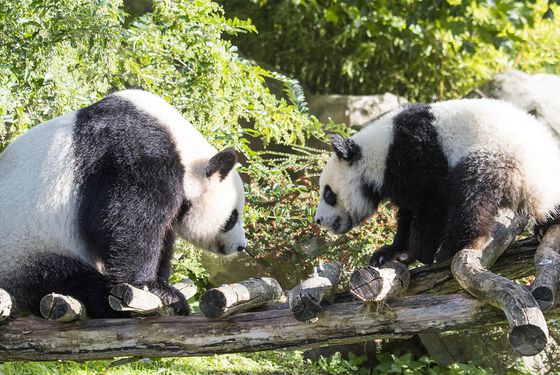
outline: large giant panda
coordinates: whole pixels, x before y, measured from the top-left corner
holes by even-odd
[[[384,246],[373,255],[371,263],[377,265],[396,259],[408,263],[416,259],[424,263],[446,260],[463,248],[480,248],[490,234],[495,216],[501,207],[524,211],[539,225],[544,226],[557,220],[560,201],[560,150],[552,136],[535,118],[508,103],[487,99],[473,100],[463,99],[436,103],[407,105],[385,114],[351,137],[332,136],[334,151],[320,177],[321,198],[315,216],[316,222],[336,234],[341,234],[362,223],[374,213],[381,200],[388,199],[398,207],[397,230],[392,244]]]
[[[111,286],[124,282],[139,286],[146,286],[180,314],[188,314],[188,306],[182,295],[168,284],[175,233],[195,245],[221,255],[228,255],[244,249],[246,244],[242,223],[244,193],[241,178],[235,170],[236,157],[232,148],[217,152],[175,109],[161,98],[140,90],[128,90],[113,94],[90,106],[39,125],[18,138],[0,155],[0,286],[12,294],[20,306],[38,312],[40,299],[48,293],[55,292],[72,296],[82,301],[90,317],[113,317],[121,315],[109,307],[107,298]]]

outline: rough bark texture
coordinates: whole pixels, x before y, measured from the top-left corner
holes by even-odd
[[[532,288],[532,293],[538,303],[540,308],[544,311],[550,309],[554,304],[558,281],[560,280],[560,225],[552,225],[547,231],[543,237],[541,242],[537,249],[534,260],[536,271],[535,279]]]
[[[314,274],[310,278],[303,281],[290,291],[289,296],[289,306],[293,313],[295,319],[304,322],[314,322],[318,319],[322,310],[321,302],[331,302],[334,291],[338,283],[341,271],[341,264],[337,262],[333,263],[329,263],[316,267]]]
[[[238,283],[225,285],[207,290],[202,296],[200,302],[200,309],[206,317],[213,318],[223,318],[235,313],[248,310],[278,300],[283,294],[281,286],[275,279],[267,277],[261,278],[252,278]]]
[[[83,304],[79,301],[72,297],[55,293],[50,293],[42,298],[40,302],[40,314],[46,319],[61,322],[68,322],[78,320],[86,317],[86,310]]]
[[[513,349],[518,353],[525,356],[537,354],[544,349],[548,340],[548,330],[545,319],[536,301],[528,289],[487,270],[511,243],[526,225],[527,219],[523,216],[510,212],[502,212],[497,218],[492,236],[481,249],[464,249],[458,252],[453,259],[451,267],[454,276],[462,287],[477,298],[503,310],[509,323],[509,338]]]
[[[408,336],[421,333],[503,325],[508,324],[501,312],[479,300],[463,295],[411,296],[390,300],[381,313],[370,311],[360,302],[343,302],[325,306],[321,319],[313,324],[307,324],[294,319],[291,311],[287,305],[278,306],[273,310],[241,313],[226,320],[210,320],[198,313],[188,317],[178,316],[153,317],[138,319],[83,320],[63,324],[36,317],[18,318],[0,325],[0,361],[23,360],[86,360],[128,356],[155,357],[201,355],[258,351],[279,348],[307,347],[341,343],[363,342],[375,338]],[[554,308],[546,313],[551,319],[560,316],[560,309]]]
[[[375,301],[376,302],[383,301],[393,297],[402,295],[407,290],[410,280],[410,272],[404,264],[397,262],[389,262],[380,267],[366,266],[355,271],[352,275],[350,281],[350,290],[352,294],[362,301],[367,302]]]
[[[405,293],[406,295],[427,294],[449,294],[464,291],[459,284],[454,278],[451,272],[449,263],[445,264],[436,264],[419,267],[410,270],[411,280],[409,287]],[[492,272],[496,273],[509,279],[518,279],[534,275],[536,270],[533,266],[533,260],[538,243],[535,237],[528,237],[515,243],[502,254],[491,268]]]
[[[111,308],[117,311],[128,311],[133,312],[139,315],[148,315],[162,311],[164,307],[160,299],[146,289],[141,289],[125,283],[114,286],[111,290],[108,298]]]

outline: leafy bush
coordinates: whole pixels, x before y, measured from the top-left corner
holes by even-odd
[[[252,19],[260,34],[240,35],[234,39],[243,53],[259,62],[297,78],[314,93],[355,94],[375,94],[389,91],[413,100],[425,101],[462,96],[498,72],[514,68],[530,72],[560,73],[560,23],[559,19],[542,18],[550,2],[544,0],[527,2],[506,0],[477,2],[456,0],[403,0],[390,2],[383,0],[281,0],[277,1],[257,0],[221,0],[228,14]]]

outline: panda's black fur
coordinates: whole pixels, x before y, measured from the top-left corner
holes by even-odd
[[[508,111],[515,120],[526,125],[527,138],[538,132],[541,146],[559,165],[550,165],[550,172],[557,179],[560,162],[556,144],[530,116],[506,104],[495,101],[457,101],[444,103],[438,118],[433,112],[433,105],[421,104],[410,104],[384,115],[369,127],[386,127],[389,131],[365,129],[354,137],[345,139],[333,135],[334,153],[321,177],[321,188],[332,190],[336,184],[334,200],[342,204],[335,207],[322,199],[317,211],[317,222],[337,233],[342,233],[359,224],[374,212],[380,201],[388,199],[398,208],[396,233],[392,244],[384,246],[373,255],[371,263],[378,265],[390,259],[396,259],[407,262],[417,259],[424,263],[448,259],[465,246],[478,247],[490,232],[499,209],[507,208],[523,210],[533,215],[527,201],[535,197],[524,195],[528,189],[523,184],[532,182],[525,174],[525,156],[517,157],[514,152],[500,145],[484,133],[486,124],[469,125],[469,116],[477,117],[477,109],[495,112]],[[454,111],[465,117],[464,126],[482,127],[469,134],[469,129],[459,127],[452,136],[443,134],[450,121],[456,121]],[[539,224],[545,226],[558,221],[559,216],[556,207],[549,207]],[[371,171],[367,164],[373,161],[384,164],[382,178]],[[464,155],[455,163],[449,159],[458,147],[465,147]],[[546,186],[547,192],[559,202],[558,186]],[[506,129],[499,128],[494,137],[507,137]],[[384,141],[388,143],[386,151],[378,151]],[[361,191],[361,198],[352,192],[353,188]],[[471,134],[477,134],[478,140],[470,141]],[[519,132],[520,128],[512,128],[511,132]],[[519,144],[508,140],[514,148]],[[376,140],[376,147],[368,145]],[[359,189],[350,186],[359,183]],[[355,154],[347,150],[359,150]],[[346,196],[340,197],[342,191]]]
[[[183,296],[169,284],[176,226],[188,216],[195,203],[186,197],[183,183],[185,176],[184,164],[169,129],[151,114],[140,110],[130,101],[119,95],[111,95],[94,104],[77,111],[72,126],[71,142],[72,158],[69,154],[66,162],[73,163],[75,200],[75,219],[77,226],[79,243],[83,244],[86,254],[71,256],[53,251],[31,251],[16,264],[17,272],[9,270],[0,279],[0,287],[10,291],[20,306],[39,314],[39,302],[43,296],[53,292],[73,296],[86,305],[88,315],[92,317],[118,317],[127,315],[110,309],[107,297],[112,286],[124,282],[139,286],[147,286],[150,291],[160,297],[165,305],[172,305],[179,314],[188,314],[188,306]],[[214,183],[219,185],[235,166],[235,156],[230,149],[209,157],[209,167],[201,172],[200,180],[213,179],[214,172],[220,172]],[[228,224],[230,229],[239,222],[236,214],[234,223],[228,213],[218,225]],[[244,243],[235,247],[243,248]],[[1,195],[4,200],[10,197]],[[225,251],[222,243],[220,250]],[[100,270],[94,264],[100,264]],[[201,214],[213,215],[209,212]]]

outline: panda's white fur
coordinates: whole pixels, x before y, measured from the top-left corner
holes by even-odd
[[[560,200],[560,149],[547,129],[530,115],[508,103],[489,99],[461,99],[423,105],[407,105],[385,114],[372,122],[349,139],[333,138],[335,153],[329,158],[320,178],[321,199],[316,212],[316,222],[336,233],[343,233],[358,225],[374,213],[378,203],[382,199],[405,201],[419,190],[428,195],[431,182],[441,190],[458,190],[471,195],[471,205],[480,204],[474,198],[479,185],[495,183],[484,178],[488,175],[505,190],[515,209],[524,210],[538,222],[542,223],[557,217]],[[417,159],[434,157],[434,166],[439,160],[445,162],[444,166],[439,165],[439,181],[429,180],[416,184],[414,188],[404,192],[398,185],[407,185],[407,174],[417,174],[416,178],[422,179],[422,174],[410,167],[416,162],[405,158],[409,150]],[[418,215],[423,215],[430,204],[438,205],[437,198],[430,196],[420,211],[414,202],[402,203],[410,218],[402,221],[407,225]],[[479,179],[470,186],[459,186],[463,182],[453,180],[454,176],[468,177],[468,173]],[[328,184],[337,198],[334,206],[325,202],[325,188]],[[449,232],[451,225],[445,219],[439,225],[444,233]],[[416,120],[420,125],[416,135],[414,129]],[[428,161],[424,160],[423,168],[430,168]],[[410,149],[402,149],[396,153],[403,143]],[[495,166],[487,160],[497,161],[500,166]],[[392,181],[385,183],[386,176],[392,176]],[[481,200],[493,198],[488,195]],[[469,206],[465,203],[464,207],[469,211]]]
[[[26,264],[32,264],[36,254],[68,257],[90,265],[101,273],[106,272],[105,264],[96,251],[88,251],[88,246],[78,227],[78,211],[79,197],[77,165],[74,155],[76,148],[75,140],[76,124],[80,110],[59,117],[34,127],[18,138],[0,154],[0,287],[17,288],[18,282],[24,283]],[[233,254],[247,246],[241,219],[244,203],[244,193],[241,178],[235,170],[228,171],[224,176],[221,171],[207,176],[209,163],[219,152],[170,105],[162,98],[140,90],[127,90],[113,94],[108,98],[112,100],[123,100],[130,105],[128,111],[143,113],[155,124],[164,128],[170,139],[182,167],[184,201],[188,203],[187,214],[162,224],[165,228],[173,224],[174,231],[195,245],[222,255]],[[233,210],[237,210],[235,225],[227,231],[222,230]],[[153,275],[155,271],[149,270],[148,274]]]

